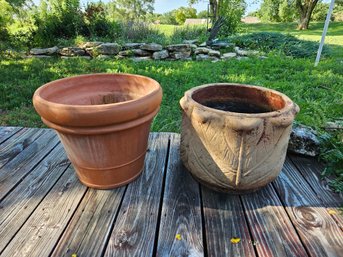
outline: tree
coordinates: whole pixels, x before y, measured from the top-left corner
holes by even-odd
[[[117,12],[120,16],[122,20],[128,21],[131,22],[135,22],[145,20],[147,14],[149,13],[153,13],[154,8],[153,7],[155,0],[115,0],[117,1],[112,1],[113,5],[114,5]]]
[[[300,16],[298,27],[299,30],[304,30],[308,29],[312,13],[319,0],[295,0],[295,5],[297,9]]]
[[[202,10],[204,11],[200,11],[197,15],[197,18],[208,18],[208,11],[206,10]]]
[[[228,36],[230,34],[234,33],[237,29],[238,25],[243,14],[245,9],[245,0],[209,0],[210,6],[210,17],[213,24],[208,43],[217,36],[217,34],[224,36]],[[189,0],[189,4],[194,4],[200,0]]]
[[[187,18],[195,18],[197,17],[196,13],[196,9],[195,8],[187,7],[181,7],[175,10],[175,19],[179,25],[185,24],[184,23]]]

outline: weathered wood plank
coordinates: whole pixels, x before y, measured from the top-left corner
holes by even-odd
[[[268,185],[267,187],[257,192],[250,194],[241,196],[242,201],[247,217],[251,233],[256,246],[258,256],[263,256],[267,257],[272,256],[287,256],[291,257],[298,256],[304,257],[308,255],[305,250],[300,239],[295,230],[285,210],[272,185]],[[241,222],[237,221],[236,225],[240,226]]]
[[[328,213],[326,208],[316,196],[308,184],[289,160],[286,160],[283,171],[279,176],[277,180],[273,183],[280,198],[308,253],[312,256],[342,256],[343,248],[343,234],[342,232],[336,223]]]
[[[53,250],[70,219],[87,189],[87,188],[80,183],[74,174],[74,170],[71,165],[69,167],[41,203],[29,218],[3,252],[3,256],[48,256]]]
[[[51,130],[42,130],[42,134],[26,147],[19,153],[13,158],[0,168],[0,201],[11,189],[17,185],[32,169],[58,144],[59,140],[55,133]],[[40,134],[36,133],[35,135]]]
[[[321,201],[329,207],[337,207],[342,206],[343,202],[343,197],[339,194],[334,192],[328,185],[328,181],[321,177],[321,173],[323,172],[324,168],[319,162],[312,158],[307,158],[295,155],[287,155],[292,162],[297,168],[311,186],[314,192]]]
[[[332,216],[336,221],[343,231],[343,216],[338,208],[341,208],[343,204],[343,199],[342,194],[335,193],[330,187],[328,183],[329,180],[326,178],[322,178],[321,174],[324,169],[324,167],[313,158],[307,158],[296,155],[289,155],[289,157],[293,164],[294,164],[310,185],[316,195],[327,208],[329,210],[327,211],[334,210],[335,214],[332,213]]]
[[[163,202],[161,220],[159,230],[157,249],[156,256],[204,256],[202,224],[200,195],[199,184],[193,179],[187,170],[183,166],[179,157],[179,152],[180,136],[174,133],[171,137],[169,156]]]
[[[12,136],[20,130],[23,128],[19,127],[0,127],[0,144],[6,140],[10,137]]]
[[[31,128],[24,128],[17,133],[15,137],[10,138],[2,144],[0,146],[0,168],[1,168],[20,153],[39,137],[47,132],[47,130]]]
[[[255,256],[253,241],[250,236],[249,231],[244,212],[239,196],[231,195],[222,193],[218,193],[203,186],[201,186],[202,190],[202,197],[206,234],[206,243],[208,256],[241,256],[246,257],[251,256]],[[233,244],[230,240],[235,237],[242,239],[239,243]]]
[[[25,222],[41,201],[50,190],[69,165],[69,162],[63,150],[62,145],[58,145],[38,166],[34,168],[30,174],[2,201],[0,203],[0,254],[5,247]]]
[[[145,167],[141,176],[135,181],[129,184],[121,207],[106,249],[105,256],[152,256],[160,206],[160,201],[162,190],[162,183],[165,172],[165,163],[167,155],[169,134],[154,134],[150,135],[149,150],[146,157]]]
[[[106,246],[107,240],[111,232],[112,225],[114,222],[118,212],[118,208],[122,199],[126,187],[122,187],[112,190],[99,190],[89,189],[86,194],[76,212],[71,222],[62,236],[61,240],[58,244],[52,256],[56,256],[60,257],[64,256],[69,257],[73,254],[77,254],[77,256],[90,256],[94,257],[98,256],[102,256],[104,250]]]

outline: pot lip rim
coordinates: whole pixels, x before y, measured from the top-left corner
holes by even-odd
[[[161,86],[156,80],[146,76],[137,74],[123,73],[92,73],[88,74],[84,74],[66,77],[48,82],[36,89],[33,96],[34,101],[39,102],[45,105],[53,106],[58,108],[71,110],[72,109],[86,110],[105,109],[110,109],[114,107],[119,107],[127,105],[133,102],[137,102],[143,101],[148,98],[151,97],[161,91]],[[55,102],[49,101],[42,97],[40,93],[47,88],[53,86],[58,83],[72,79],[76,79],[80,78],[84,79],[88,77],[111,77],[114,76],[133,77],[147,79],[155,84],[156,88],[149,93],[140,97],[139,98],[121,102],[106,104],[97,104],[93,105],[89,104],[85,105],[73,104],[66,104]]]
[[[293,110],[297,113],[299,112],[299,106],[295,103],[286,95],[276,90],[260,86],[245,84],[237,83],[226,82],[222,83],[213,83],[205,84],[192,88],[185,92],[184,97],[191,101],[193,105],[197,106],[199,108],[219,114],[223,115],[224,114],[244,118],[244,117],[249,118],[255,118],[274,117],[284,113],[287,113]],[[245,113],[225,111],[209,107],[199,103],[193,99],[193,94],[198,91],[204,88],[211,87],[215,86],[233,86],[242,87],[253,88],[264,91],[269,91],[278,95],[281,96],[285,103],[284,107],[278,110],[270,112],[260,113]]]

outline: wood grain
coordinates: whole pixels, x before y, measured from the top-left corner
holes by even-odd
[[[265,257],[274,256],[278,257],[284,256],[293,257],[297,256],[302,257],[308,256],[299,237],[296,232],[285,210],[272,185],[268,185],[267,187],[257,192],[250,194],[241,196],[242,202],[245,210],[253,240],[255,243],[258,256]],[[237,222],[236,224],[242,224]]]
[[[316,196],[308,184],[297,170],[293,164],[286,160],[283,171],[278,178],[273,184],[282,202],[308,253],[312,256],[342,256],[343,248],[343,234],[342,232],[336,223],[328,213],[326,208]]]
[[[160,201],[162,190],[162,184],[165,171],[165,163],[167,155],[168,147],[169,134],[154,134],[150,134],[149,145],[149,150],[146,157],[145,167],[141,176],[135,181],[129,184],[117,219],[110,237],[108,245],[106,249],[105,256],[152,256],[160,206]]]
[[[93,256],[91,257],[101,256],[106,246],[107,239],[111,233],[111,229],[117,215],[119,206],[125,190],[125,187],[121,187],[113,190],[99,190],[89,189],[86,194],[76,212],[71,222],[62,236],[61,240],[58,244],[52,256],[64,256],[69,257],[73,254],[77,254],[77,256]]]
[[[243,256],[241,257],[255,256],[253,241],[250,236],[249,231],[242,206],[239,196],[215,192],[201,185],[202,191],[202,196],[206,235],[206,243],[208,256]],[[241,241],[234,245],[230,240],[235,237],[239,237]]]
[[[6,246],[32,213],[69,165],[67,158],[61,145],[58,145],[39,165],[32,170],[32,171],[9,195],[0,202],[0,254]]]
[[[22,257],[27,256],[48,256],[53,250],[70,219],[87,189],[85,186],[81,185],[75,175],[74,169],[70,166],[48,194],[29,218],[3,252],[3,256],[18,256]]]
[[[14,187],[49,153],[57,144],[59,140],[55,133],[51,130],[42,130],[42,134],[38,133],[33,135],[41,135],[33,141],[28,138],[23,140],[27,142],[29,141],[31,142],[27,147],[23,147],[22,151],[12,158],[4,165],[0,169],[0,200]]]
[[[2,144],[1,143],[0,154],[0,168],[1,168],[20,153],[39,137],[47,132],[47,130],[41,129],[24,128],[17,133],[15,137],[10,138]]]
[[[19,127],[0,127],[0,144],[12,136],[20,130],[23,128]]]
[[[343,231],[343,217],[342,213],[340,209],[343,205],[343,200],[342,193],[340,194],[336,193],[330,188],[329,183],[330,179],[326,177],[322,177],[321,174],[325,168],[319,162],[312,158],[306,158],[301,156],[295,155],[289,155],[290,159],[310,185],[317,197],[326,206],[328,211],[332,211],[336,212],[332,216]]]
[[[204,256],[204,249],[203,245],[201,208],[199,186],[184,167],[181,162],[179,155],[180,136],[174,133],[171,138],[168,164],[166,177],[166,181],[163,200],[162,212],[159,231],[156,256]]]

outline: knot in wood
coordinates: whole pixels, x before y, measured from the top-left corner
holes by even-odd
[[[313,207],[297,207],[296,209],[300,214],[300,218],[304,226],[308,228],[308,229],[312,228],[316,228],[324,226],[323,225],[323,221],[320,217],[320,216]]]

